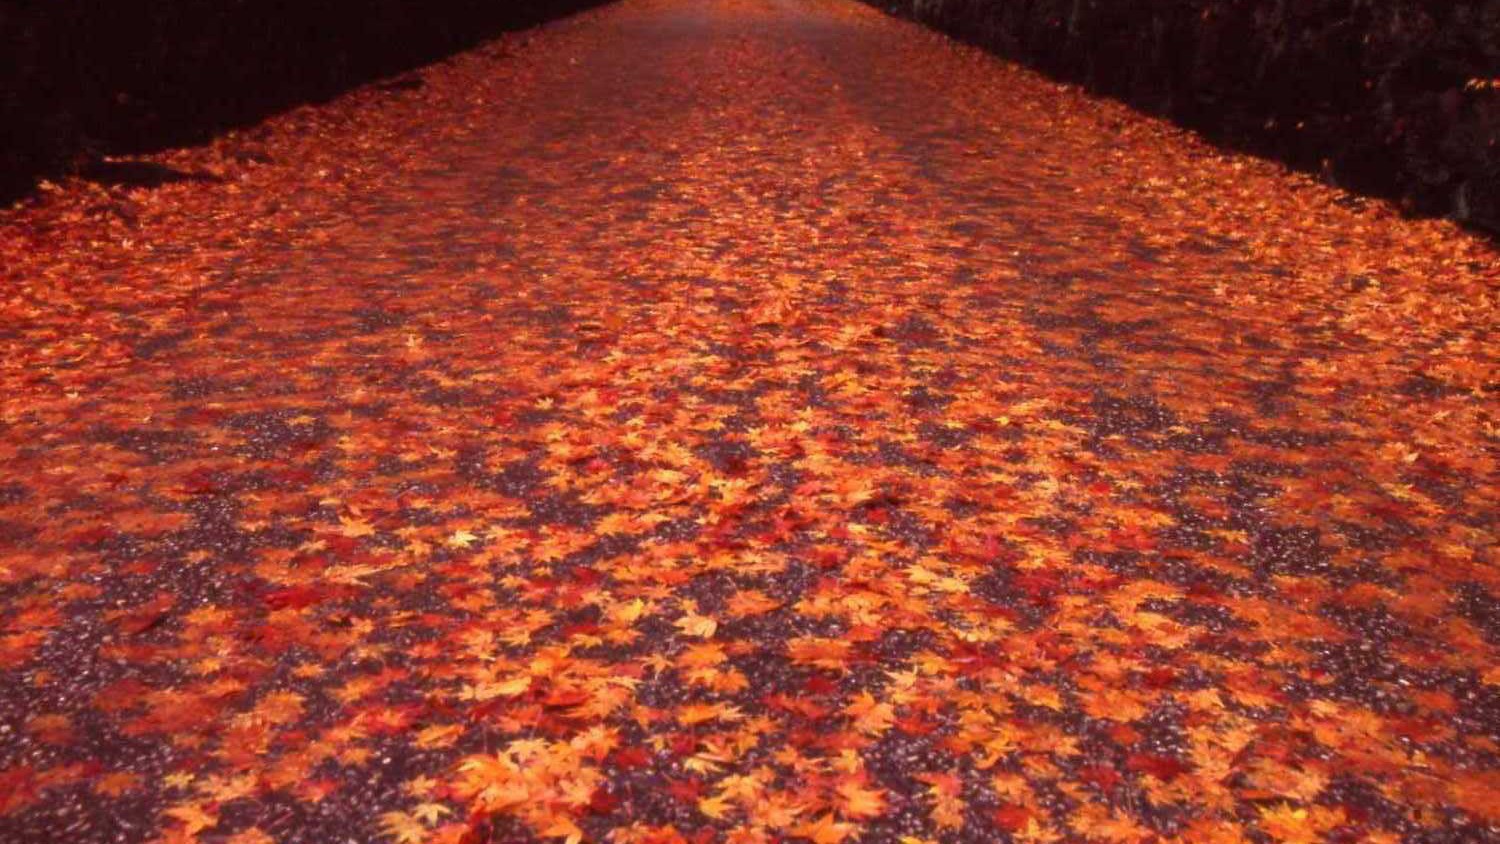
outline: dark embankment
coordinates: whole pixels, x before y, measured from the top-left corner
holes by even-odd
[[[0,202],[24,195],[39,177],[107,168],[98,158],[199,142],[227,128],[250,123],[295,105],[326,99],[352,87],[423,64],[507,30],[527,26],[595,4],[601,0],[0,0]]]
[[[1062,78],[1168,116],[1220,143],[1285,160],[1351,190],[1394,198],[1413,213],[1451,216],[1492,232],[1500,231],[1500,3],[1493,0],[1264,0],[869,0],[882,8],[916,19]]]

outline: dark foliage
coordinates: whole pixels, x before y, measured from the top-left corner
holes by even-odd
[[[598,2],[594,0],[109,0],[0,0],[0,200],[26,191],[37,176],[91,168],[102,154],[138,152],[200,141],[227,127],[247,123],[296,104],[323,100],[353,86],[414,67],[508,29],[528,25]]]
[[[1493,230],[1500,229],[1500,48],[1500,3],[1493,0],[1301,0],[895,0],[880,0],[885,6],[1092,88],[1169,115],[1218,139],[1319,172],[1343,187],[1399,198],[1412,212],[1450,215]]]

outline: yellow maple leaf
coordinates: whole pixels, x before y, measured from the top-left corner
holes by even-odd
[[[622,624],[631,624],[638,620],[645,613],[647,606],[643,600],[638,598],[613,605],[609,611],[609,616],[612,621]]]
[[[1041,684],[1025,684],[1018,687],[1018,692],[1022,698],[1032,705],[1043,707],[1059,711],[1063,710],[1064,704],[1058,689],[1049,685]]]
[[[415,744],[419,747],[426,749],[446,747],[454,743],[464,730],[461,725],[452,724],[432,725],[424,728],[417,733]]]
[[[498,697],[514,697],[524,693],[530,688],[533,679],[527,675],[519,675],[505,680],[493,682],[484,682],[463,687],[460,691],[460,698],[467,700],[485,701]]]
[[[867,735],[878,735],[889,729],[895,720],[894,711],[890,704],[878,701],[867,691],[861,691],[850,704],[845,707],[844,712],[853,718],[853,725],[856,730]]]
[[[431,802],[426,802],[416,806],[411,813],[414,817],[429,825],[436,825],[441,818],[452,813],[451,808],[443,804]]]
[[[423,824],[405,812],[395,811],[387,811],[380,816],[380,823],[382,832],[400,844],[420,844],[425,840],[427,833]]]
[[[699,812],[715,820],[722,820],[732,808],[724,795],[700,799],[698,803]]]
[[[1308,811],[1304,808],[1293,807],[1287,803],[1260,809],[1261,828],[1276,840],[1284,842],[1316,842],[1316,833],[1308,823]]]
[[[839,810],[844,816],[859,820],[877,817],[885,811],[886,805],[884,791],[867,788],[864,783],[854,780],[848,780],[839,784],[836,790],[840,801]]]
[[[467,548],[480,537],[466,529],[458,529],[448,536],[445,542],[449,547],[458,548]]]
[[[439,783],[434,779],[424,775],[420,775],[406,782],[402,785],[402,790],[408,794],[418,797],[424,797],[432,792]]]
[[[191,836],[203,830],[217,826],[218,822],[218,817],[204,809],[201,805],[194,803],[186,803],[166,809],[164,814],[182,823],[185,831]]]
[[[674,622],[674,626],[681,630],[687,635],[705,638],[710,638],[715,635],[717,628],[717,622],[709,617],[691,612]]]
[[[1324,833],[1345,821],[1343,811],[1337,808],[1331,809],[1319,806],[1309,808],[1284,803],[1260,809],[1260,828],[1273,839],[1284,844],[1316,844],[1323,841]]]
[[[375,533],[375,527],[369,522],[356,517],[340,516],[340,533],[349,538],[357,538],[371,535]]]

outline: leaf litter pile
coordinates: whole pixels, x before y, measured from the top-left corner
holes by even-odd
[[[449,59],[401,85],[375,86],[147,163],[193,176],[149,187],[66,182],[0,219],[0,549],[0,842],[614,842],[1463,842],[1500,840],[1500,575],[1497,565],[1497,252],[1442,222],[1416,222],[1178,132],[847,1],[628,0]]]

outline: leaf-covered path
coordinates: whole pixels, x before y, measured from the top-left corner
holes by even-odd
[[[0,842],[782,842],[1474,842],[1500,839],[1500,572],[1497,568],[1497,253],[1444,223],[1408,221],[1260,161],[1225,155],[1178,131],[843,0],[626,0],[196,148],[120,169],[178,177],[156,188],[65,183],[0,223]]]

